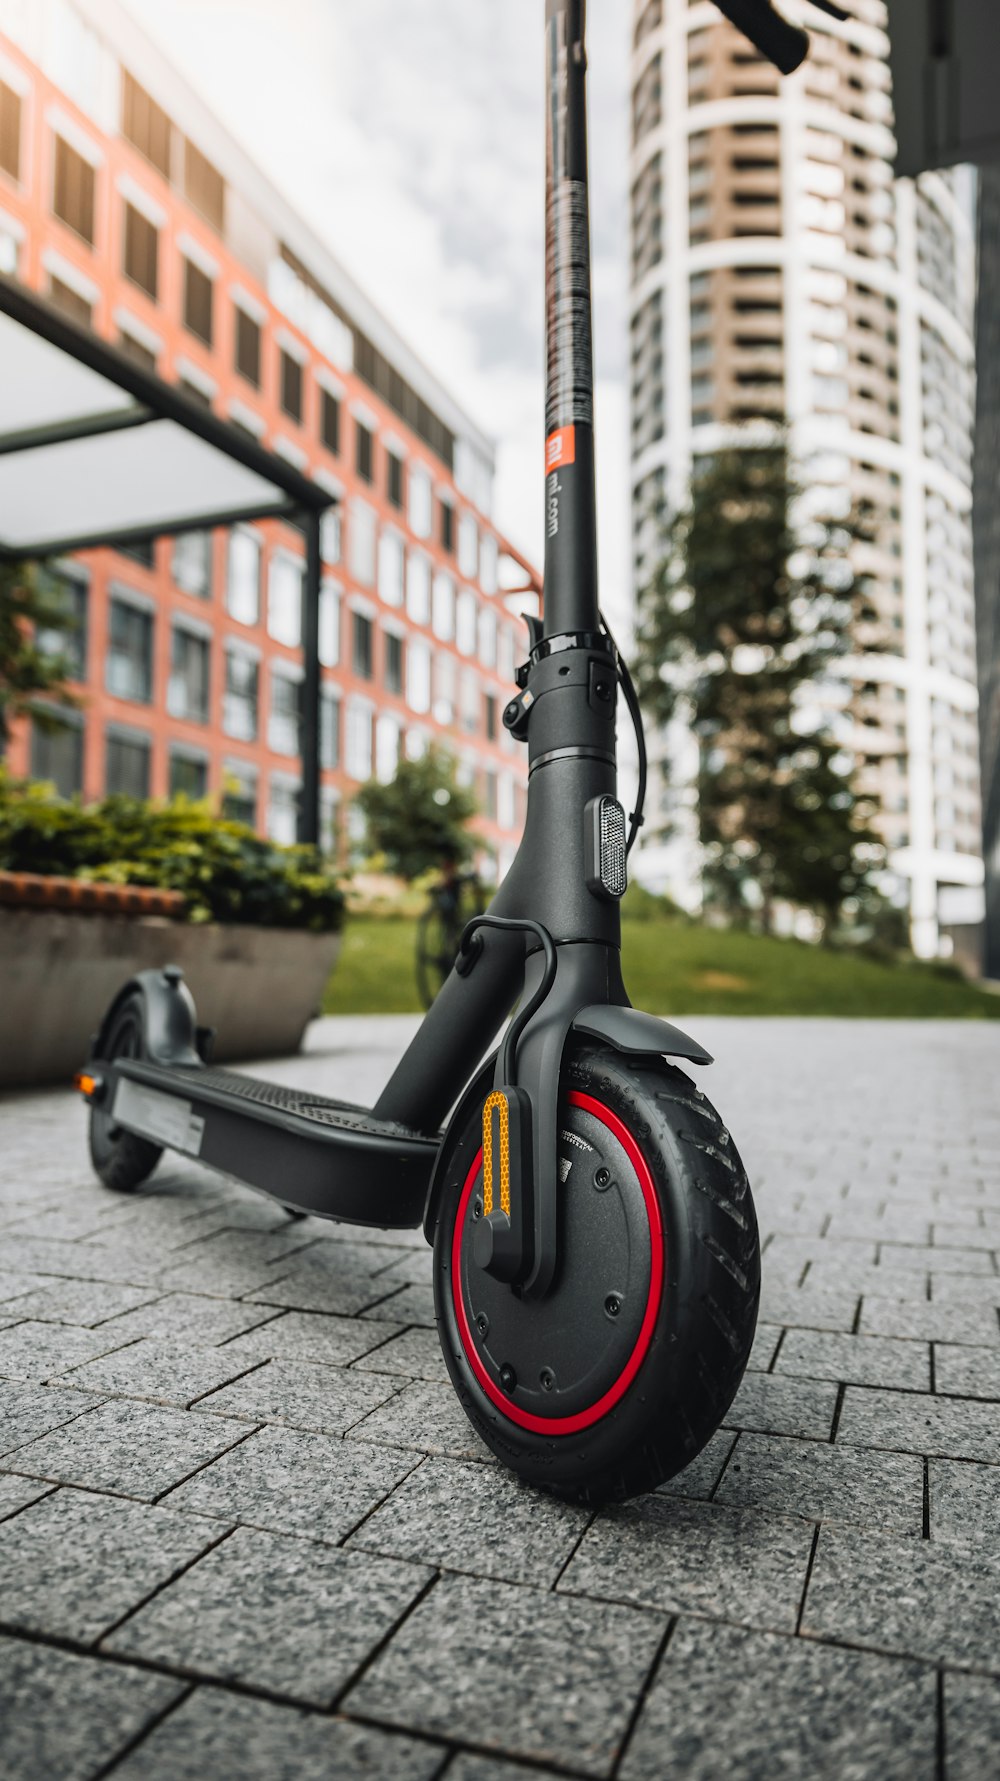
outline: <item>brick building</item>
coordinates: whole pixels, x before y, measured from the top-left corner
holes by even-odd
[[[115,0],[0,0],[0,268],[266,445],[339,497],[323,524],[320,630],[323,669],[322,828],[330,843],[358,785],[440,740],[449,746],[481,805],[480,829],[504,869],[522,826],[526,768],[499,718],[525,637],[500,588],[538,580],[490,521],[493,447]],[[94,549],[52,566],[78,619],[70,640],[82,701],[52,733],[24,728],[11,749],[13,770],[54,779],[63,792],[220,795],[228,808],[280,840],[294,839],[300,776],[298,710],[301,665],[303,539],[295,529],[269,521],[225,531],[193,533],[126,552]]]

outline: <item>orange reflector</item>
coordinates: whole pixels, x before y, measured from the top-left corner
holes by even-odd
[[[93,1096],[98,1086],[97,1078],[87,1073],[77,1073],[74,1079],[74,1085],[78,1091],[88,1098]]]

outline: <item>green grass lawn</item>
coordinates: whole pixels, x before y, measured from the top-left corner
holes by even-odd
[[[863,957],[829,951],[793,940],[769,939],[734,931],[711,930],[668,918],[633,920],[623,920],[623,969],[633,1003],[657,1014],[717,1014],[1000,1019],[1000,996],[993,996],[929,965],[885,964]],[[328,1014],[420,1012],[414,977],[415,921],[409,918],[352,916],[347,923],[340,958],[323,1000]]]

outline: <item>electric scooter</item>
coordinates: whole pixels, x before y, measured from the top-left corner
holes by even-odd
[[[487,912],[466,925],[455,966],[372,1110],[211,1067],[209,1038],[178,968],[143,972],[124,985],[105,1015],[77,1084],[90,1104],[90,1153],[99,1178],[111,1189],[135,1190],[168,1149],[216,1167],[299,1211],[360,1225],[422,1229],[433,1248],[435,1307],[446,1365],[468,1417],[494,1455],[524,1478],[567,1498],[595,1502],[651,1490],[689,1463],[721,1423],[744,1373],[755,1329],[760,1281],[759,1238],[748,1179],[728,1130],[687,1070],[712,1058],[677,1026],[631,1007],[622,979],[620,907],[628,853],[638,831],[646,767],[638,705],[627,669],[598,610],[583,0],[546,0],[547,349],[544,621],[530,620],[530,649],[502,721],[528,749],[530,772],[525,833],[513,865]],[[801,61],[806,39],[761,0],[720,0],[721,7],[783,68]],[[616,705],[622,690],[640,738],[640,795],[629,825],[616,791]],[[517,1003],[499,1048],[470,1074]]]

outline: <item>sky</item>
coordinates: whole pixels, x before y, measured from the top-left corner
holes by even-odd
[[[494,518],[505,532],[540,565],[543,545],[543,0],[125,0],[126,5],[461,404],[499,446]],[[588,10],[600,549],[603,603],[613,621],[627,613],[628,568],[627,289],[627,80],[630,7],[621,0],[592,0]]]

